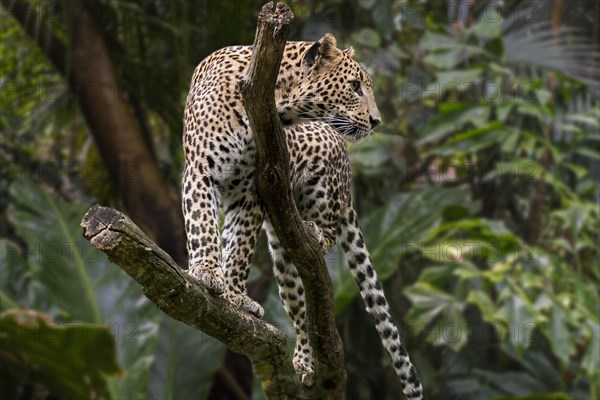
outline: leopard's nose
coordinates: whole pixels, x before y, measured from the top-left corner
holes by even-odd
[[[370,117],[370,119],[371,129],[375,129],[380,123],[381,121],[379,119],[375,119],[372,117]]]

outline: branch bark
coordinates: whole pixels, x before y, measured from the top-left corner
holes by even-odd
[[[269,397],[275,399],[312,399],[306,389],[297,379],[288,353],[285,334],[273,326],[242,311],[222,298],[212,296],[205,287],[199,284],[176,264],[171,257],[154,243],[127,217],[114,209],[94,205],[85,215],[81,224],[85,237],[97,248],[105,253],[142,287],[145,295],[164,312],[169,316],[220,340],[231,350],[249,357],[252,362],[255,373]]]
[[[312,392],[322,392],[318,398],[343,398],[346,378],[342,343],[335,324],[333,289],[321,248],[316,239],[307,232],[295,204],[290,185],[289,156],[284,133],[275,107],[274,90],[284,48],[293,14],[287,5],[280,3],[275,7],[273,3],[267,3],[261,10],[250,66],[241,83],[242,97],[252,130],[257,150],[257,169],[256,182],[258,190],[276,234],[300,274],[305,290],[309,334],[316,362],[316,382]]]

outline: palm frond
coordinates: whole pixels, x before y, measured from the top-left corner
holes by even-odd
[[[585,83],[597,97],[600,93],[600,49],[587,38],[582,36],[577,29],[570,27],[561,27],[553,30],[548,22],[542,22],[521,26],[516,29],[512,29],[514,25],[509,22],[504,28],[503,40],[506,52],[506,61],[510,64],[559,72],[575,80]]]

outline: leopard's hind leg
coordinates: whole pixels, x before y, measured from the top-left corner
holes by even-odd
[[[217,219],[217,212],[219,205],[219,194],[211,174],[203,169],[199,161],[186,165],[183,177],[183,191],[182,198],[189,257],[189,266],[188,273],[197,279],[213,293],[220,294],[224,292],[226,288],[221,263],[221,258],[219,244],[219,233]]]
[[[225,219],[223,234],[223,262],[227,287],[223,297],[234,304],[259,318],[263,317],[264,311],[259,304],[247,295],[246,286],[257,239],[264,219],[264,212],[260,200],[251,187],[253,183],[253,176],[251,175],[241,180],[240,184],[246,186],[241,188],[239,194],[224,201]]]

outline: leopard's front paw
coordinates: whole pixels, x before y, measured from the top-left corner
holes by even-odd
[[[264,314],[264,310],[260,304],[255,301],[245,294],[228,291],[221,296],[245,311],[253,315],[258,318],[262,318]]]
[[[326,255],[334,244],[334,241],[328,238],[318,226],[314,221],[303,221],[306,228],[314,235],[322,249],[323,255]]]
[[[215,295],[219,295],[225,292],[226,288],[225,280],[223,272],[220,266],[213,266],[207,267],[206,265],[196,264],[189,269],[189,274],[195,278],[213,294]]]

